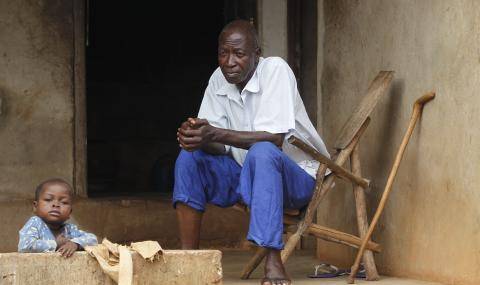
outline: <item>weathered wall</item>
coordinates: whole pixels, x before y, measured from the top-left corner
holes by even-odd
[[[317,0],[317,28],[316,26],[317,34],[317,56],[316,54],[317,62],[317,67],[316,71],[317,77],[317,86],[316,90],[317,92],[316,111],[317,109],[316,123],[317,129],[322,136],[323,134],[323,117],[322,112],[323,108],[322,97],[322,80],[323,76],[324,56],[324,52],[325,28],[324,0]]]
[[[385,274],[440,281],[449,284],[480,284],[480,251],[480,191],[480,137],[478,108],[480,99],[477,95],[480,84],[480,1],[401,0],[387,1],[377,0],[351,1],[325,0],[323,9],[325,16],[324,62],[322,80],[322,117],[326,141],[331,144],[354,107],[365,93],[368,83],[379,70],[395,70],[395,78],[391,89],[378,105],[372,116],[372,122],[360,144],[364,175],[372,179],[373,184],[369,198],[371,217],[378,202],[396,152],[408,122],[414,100],[426,91],[435,90],[438,97],[425,107],[423,116],[409,144],[384,213],[374,234],[374,239],[382,244],[384,251],[376,259],[381,272]],[[319,219],[323,224],[354,232],[354,206],[350,186],[340,182],[322,206]],[[353,251],[320,242],[319,255],[343,265],[351,264]]]
[[[262,51],[262,56],[266,57],[271,56],[279,56],[286,60],[288,56],[287,43],[287,0],[258,0],[257,11],[259,20],[258,27],[258,32],[261,43]]]
[[[22,0],[20,1],[0,1],[0,73],[0,97],[2,97],[2,113],[0,117],[0,148],[1,152],[0,167],[0,197],[32,197],[32,189],[36,183],[48,177],[59,176],[71,180],[73,168],[73,158],[72,119],[73,115],[72,96],[72,61],[73,57],[72,8],[72,1],[38,1]]]

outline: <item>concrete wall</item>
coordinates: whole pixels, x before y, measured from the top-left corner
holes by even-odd
[[[378,105],[372,116],[372,122],[361,143],[361,156],[364,175],[372,180],[371,191],[368,195],[371,217],[379,200],[396,152],[408,122],[414,100],[426,91],[435,90],[438,97],[425,107],[423,116],[409,144],[384,213],[374,234],[374,239],[383,245],[383,253],[376,257],[381,273],[443,282],[447,284],[480,284],[480,251],[480,191],[480,137],[478,108],[480,104],[478,89],[480,85],[480,1],[395,0],[389,1],[376,0],[354,1],[325,0],[323,9],[325,17],[324,62],[322,79],[322,117],[326,141],[331,144],[345,121],[364,94],[368,84],[379,70],[395,70],[395,78],[391,89]],[[321,207],[319,217],[320,223],[355,233],[354,205],[350,185],[340,183]],[[321,259],[329,259],[344,266],[351,264],[354,251],[320,242],[318,252]]]
[[[317,129],[322,136],[323,134],[323,119],[322,112],[323,108],[322,97],[322,80],[323,76],[324,56],[324,52],[325,28],[324,0],[317,0],[317,42],[317,56],[316,54],[317,62],[317,70],[316,68],[317,80],[316,89],[317,93],[316,110],[317,110],[316,123]]]
[[[49,177],[56,176],[71,180],[73,171],[73,124],[72,66],[73,54],[72,1],[38,1],[23,0],[19,1],[0,1],[0,84],[0,96],[2,100],[2,111],[0,117],[0,197],[19,198],[32,197],[34,185]]]
[[[266,57],[273,56],[279,56],[286,60],[288,56],[287,43],[287,0],[258,0],[257,8],[257,12],[259,20],[258,27],[258,32],[261,43],[262,51],[262,56]]]

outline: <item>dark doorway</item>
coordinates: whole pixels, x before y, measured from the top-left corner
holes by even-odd
[[[87,51],[86,55],[87,81],[88,196],[135,195],[149,193],[168,193],[172,191],[174,162],[179,150],[176,140],[176,129],[187,117],[196,116],[209,77],[217,66],[217,36],[226,22],[236,18],[254,18],[255,1],[212,0],[208,1],[148,1],[140,3],[117,1],[88,1]]]

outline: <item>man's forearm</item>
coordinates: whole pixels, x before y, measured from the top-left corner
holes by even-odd
[[[188,151],[193,151],[199,149],[211,154],[225,154],[226,150],[225,145],[233,146],[237,148],[248,149],[257,142],[270,142],[281,148],[285,134],[274,134],[264,131],[255,131],[251,132],[245,131],[236,131],[228,129],[218,128],[210,125],[206,119],[192,119],[190,118],[188,122],[183,123],[181,128],[178,129],[177,138],[182,148]]]
[[[219,128],[215,128],[214,134],[212,138],[212,141],[220,144],[233,146],[239,148],[245,149],[249,149],[255,143],[264,141],[272,143],[279,147],[281,147],[283,143],[284,135],[286,134],[272,134],[268,132],[260,131],[249,132],[245,131],[237,131]]]

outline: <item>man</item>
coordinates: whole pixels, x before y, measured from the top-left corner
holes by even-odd
[[[309,120],[298,92],[295,77],[285,61],[277,57],[261,58],[255,30],[248,21],[238,20],[230,23],[221,31],[219,38],[218,57],[219,67],[210,78],[197,119],[189,118],[178,130],[177,137],[182,149],[176,163],[173,202],[177,210],[182,248],[187,249],[198,249],[201,218],[207,202],[222,207],[229,207],[240,201],[250,208],[250,223],[247,239],[268,250],[265,265],[265,277],[261,284],[290,284],[280,257],[280,251],[284,245],[282,240],[283,226],[283,208],[298,209],[307,205],[313,192],[315,172],[318,166],[309,156],[285,141],[291,135],[295,135],[328,157],[325,146]]]

